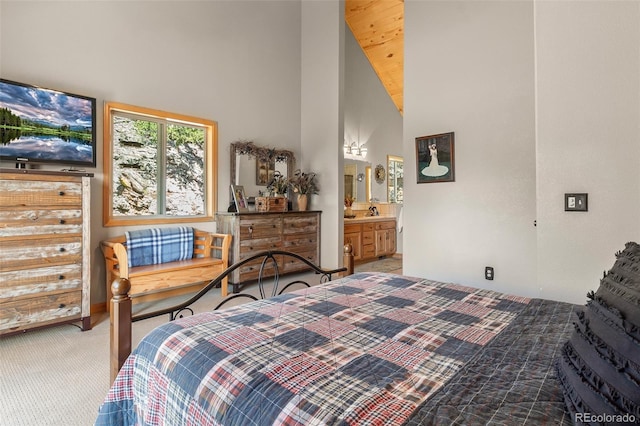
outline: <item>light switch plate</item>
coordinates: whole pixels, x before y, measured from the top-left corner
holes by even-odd
[[[588,193],[565,193],[565,211],[580,211],[584,212],[588,211]]]

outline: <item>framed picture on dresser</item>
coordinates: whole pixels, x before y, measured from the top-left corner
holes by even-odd
[[[249,211],[247,199],[245,195],[244,188],[242,185],[231,185],[232,189],[233,197],[237,213],[238,212],[245,212]]]

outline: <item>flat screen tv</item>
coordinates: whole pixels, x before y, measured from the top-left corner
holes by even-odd
[[[45,163],[74,167],[96,167],[96,99],[90,97],[58,91],[8,80],[0,79],[0,161],[14,161],[18,167],[31,163]]]

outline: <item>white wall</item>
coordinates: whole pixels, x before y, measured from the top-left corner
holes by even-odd
[[[603,272],[613,265],[615,252],[624,248],[624,242],[640,239],[640,2],[569,2],[536,2],[537,118],[538,247],[538,279],[542,296],[584,303],[587,290],[596,289]],[[585,192],[589,194],[589,211],[585,213],[564,213],[564,193]]]
[[[404,154],[405,160],[404,273],[530,295],[535,290],[535,178],[533,10],[531,2],[421,2],[407,1],[405,5],[405,65]],[[415,137],[455,131],[455,182],[417,184],[415,161]],[[494,266],[496,280],[489,282],[484,280],[484,266]]]
[[[455,130],[456,182],[417,185],[415,170],[407,166],[405,189],[405,232],[404,269],[407,274],[506,291],[517,294],[584,303],[586,291],[597,288],[602,272],[613,265],[615,251],[621,249],[625,241],[640,238],[640,86],[640,2],[493,1],[424,2],[409,0],[405,2],[405,83],[404,154],[407,165],[415,161],[414,137]],[[588,213],[564,213],[564,192],[588,192],[590,208]],[[495,266],[495,281],[486,281],[483,277],[484,265]]]
[[[321,265],[327,268],[336,268],[342,264],[343,231],[342,226],[342,200],[344,195],[342,176],[343,161],[342,155],[343,115],[342,108],[344,93],[344,3],[340,0],[328,0],[324,1],[302,1],[302,48],[301,145],[302,159],[301,166],[303,170],[317,173],[320,188],[319,195],[312,196],[310,209],[322,210],[321,235]]]
[[[197,2],[166,1],[160,2],[134,1],[120,2],[66,1],[3,1],[0,5],[0,76],[8,79],[96,97],[101,108],[104,101],[115,101],[215,120],[219,125],[218,174],[218,209],[227,210],[229,194],[229,143],[239,139],[254,140],[257,144],[292,150],[300,157],[300,111],[301,53],[300,3],[287,1]],[[104,261],[98,246],[101,240],[124,232],[122,228],[102,228],[102,117],[99,113],[98,144],[98,163],[92,183],[92,238],[92,304],[105,300]],[[195,225],[201,228],[215,230],[215,222]]]

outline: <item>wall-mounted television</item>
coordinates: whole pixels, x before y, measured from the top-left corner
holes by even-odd
[[[32,163],[44,163],[75,167],[96,167],[96,99],[89,97],[40,87],[8,80],[0,79],[0,161],[14,161],[17,167]]]

